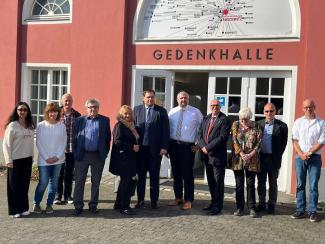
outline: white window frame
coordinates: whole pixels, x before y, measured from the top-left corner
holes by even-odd
[[[59,102],[58,100],[52,100],[52,91],[53,75],[53,71],[57,71],[58,70],[63,71],[67,71],[67,93],[71,92],[70,91],[70,77],[71,71],[70,73],[71,68],[70,64],[63,64],[43,63],[22,63],[21,87],[21,100],[26,102],[31,105],[31,86],[32,88],[31,79],[31,71],[34,70],[45,70],[49,71],[47,75],[48,75],[47,80],[48,84],[47,85],[47,95],[46,102],[48,103],[52,101]],[[41,115],[38,110],[36,115]]]
[[[42,16],[32,16],[32,13],[35,0],[25,0],[23,5],[22,14],[22,24],[24,25],[37,24],[63,24],[72,23],[73,0],[68,0],[70,4],[70,12],[71,13],[62,15]]]

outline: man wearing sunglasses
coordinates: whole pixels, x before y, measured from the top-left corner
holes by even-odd
[[[283,122],[275,118],[276,110],[275,106],[271,103],[267,103],[264,107],[264,111],[265,119],[258,121],[258,123],[261,127],[263,134],[262,144],[260,156],[261,170],[257,175],[258,181],[258,187],[259,203],[256,210],[258,212],[264,211],[266,210],[268,214],[275,214],[275,207],[277,199],[277,193],[278,189],[277,184],[277,180],[279,173],[281,165],[282,156],[285,150],[287,144],[288,134],[288,129],[287,125]],[[269,181],[269,199],[266,205],[266,186],[267,176]]]

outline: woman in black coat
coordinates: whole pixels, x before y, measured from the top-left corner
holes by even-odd
[[[119,209],[122,214],[133,215],[136,213],[130,208],[130,202],[133,189],[135,185],[136,167],[137,152],[139,151],[139,144],[138,146],[139,135],[136,130],[134,126],[133,119],[133,113],[131,107],[124,105],[120,108],[117,120],[118,120],[114,127],[113,132],[113,143],[110,162],[109,171],[115,175],[120,176],[120,181],[117,194],[116,200],[114,205],[114,209]]]

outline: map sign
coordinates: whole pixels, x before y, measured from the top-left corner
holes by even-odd
[[[147,0],[142,13],[141,29],[136,39],[145,40],[155,40],[216,39],[262,38],[289,37],[294,35],[293,21],[294,17],[292,13],[293,5],[293,0]]]

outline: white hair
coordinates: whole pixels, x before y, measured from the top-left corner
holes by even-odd
[[[100,105],[99,100],[94,98],[89,98],[91,99],[87,99],[85,103],[85,106],[88,107],[88,105],[91,105],[99,107]]]
[[[242,108],[239,112],[239,119],[249,119],[249,120],[251,119],[253,115],[251,109],[248,107],[244,108]]]

